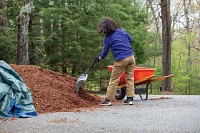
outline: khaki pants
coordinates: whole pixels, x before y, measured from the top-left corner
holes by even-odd
[[[117,88],[121,74],[125,71],[126,79],[126,96],[129,97],[133,97],[135,96],[134,89],[134,79],[133,75],[135,63],[135,60],[134,55],[133,55],[119,61],[114,62],[113,68],[110,79],[106,94],[106,99],[111,100],[115,99],[115,96]]]

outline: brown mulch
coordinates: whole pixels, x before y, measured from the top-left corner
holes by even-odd
[[[160,97],[158,98],[151,98],[148,100],[161,100],[168,99],[172,99],[168,97]]]
[[[96,95],[93,95],[89,93],[81,87],[79,91],[79,94],[76,94],[76,84],[77,78],[64,74],[60,74],[60,73],[48,70],[46,70],[40,67],[31,65],[20,65],[10,64],[10,65],[15,71],[15,72],[19,74],[24,81],[27,86],[31,90],[32,96],[34,103],[35,108],[38,113],[43,113],[62,112],[77,111],[81,111],[82,108],[94,107],[98,107],[98,103],[103,99]]]

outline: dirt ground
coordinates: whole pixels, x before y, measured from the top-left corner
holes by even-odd
[[[61,112],[76,111],[80,111],[81,108],[94,107],[98,106],[99,102],[103,99],[96,95],[92,95],[82,88],[80,88],[79,93],[80,94],[76,94],[76,84],[77,78],[64,74],[62,74],[41,68],[41,67],[29,65],[20,65],[10,64],[10,65],[15,71],[15,72],[19,74],[24,81],[27,86],[31,91],[36,111],[39,113],[44,113]]]

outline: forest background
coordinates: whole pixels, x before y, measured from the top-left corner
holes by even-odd
[[[171,86],[170,91],[182,94],[196,95],[200,94],[200,5],[200,0],[142,0],[144,1],[136,0],[56,0],[0,0],[0,58],[10,64],[27,64],[40,66],[43,68],[70,75],[78,78],[90,65],[95,57],[99,55],[103,47],[103,36],[97,33],[97,25],[103,17],[108,17],[112,18],[133,37],[134,41],[132,44],[136,59],[136,65],[139,66],[154,68],[156,69],[155,73],[156,77],[162,76],[163,67],[163,53],[165,53],[165,48],[163,44],[163,22],[165,17],[161,10],[163,3],[167,2],[170,10],[167,10],[170,23],[170,53],[166,53],[170,55],[170,72],[175,76],[170,80]],[[89,72],[88,78],[84,85],[85,89],[96,91],[106,90],[109,81],[110,73],[107,66],[113,64],[113,58],[110,51],[105,59],[95,64]],[[160,81],[152,84],[153,92],[157,93],[162,83]],[[21,52],[22,42],[26,42],[27,46]],[[24,62],[24,55],[27,55]]]

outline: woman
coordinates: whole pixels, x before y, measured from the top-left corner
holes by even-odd
[[[126,94],[127,98],[124,102],[124,104],[133,105],[133,97],[135,96],[134,91],[134,79],[133,74],[135,62],[134,53],[132,49],[131,43],[133,40],[131,36],[123,29],[118,27],[115,21],[110,18],[104,18],[96,27],[100,30],[97,32],[102,33],[104,33],[104,47],[101,53],[98,57],[95,58],[95,60],[100,60],[104,59],[108,52],[110,48],[114,56],[114,63],[113,68],[110,79],[106,94],[105,100],[99,104],[102,105],[107,105],[107,106],[111,105],[111,100],[114,99],[121,74],[125,71],[126,79]]]

